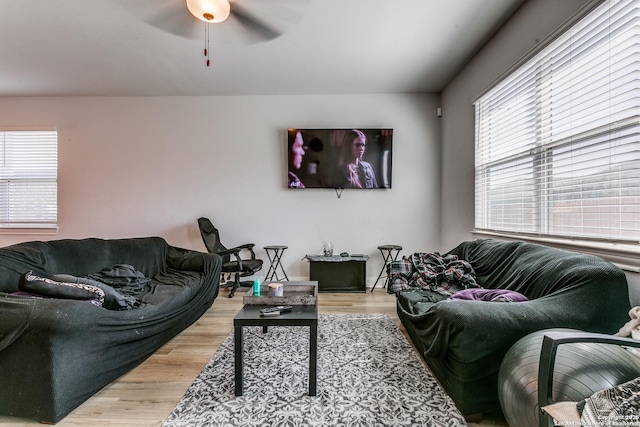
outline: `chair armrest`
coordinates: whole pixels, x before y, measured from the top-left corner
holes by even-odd
[[[219,256],[223,257],[227,255],[233,255],[235,259],[235,260],[230,259],[229,257],[229,261],[234,261],[237,265],[237,270],[240,271],[243,269],[242,262],[242,260],[239,254],[241,250],[240,248],[228,248],[230,249],[222,250],[215,253]]]
[[[251,254],[251,260],[257,259],[256,258],[253,248],[256,245],[252,243],[247,243],[249,244],[245,244],[230,248],[228,248],[225,250],[217,252],[217,254],[221,256],[228,255],[233,255],[237,264],[237,269],[241,272],[243,269],[242,259],[240,253],[244,250],[248,250]]]
[[[240,245],[235,247],[235,248],[240,249],[251,249],[256,245],[252,243],[248,243],[246,244]]]
[[[539,364],[538,381],[538,398],[539,408],[541,408],[552,403],[553,377],[556,356],[559,345],[569,343],[597,343],[622,345],[640,348],[640,341],[634,339],[605,334],[575,331],[549,331],[544,333],[542,344]],[[553,423],[551,417],[539,410],[539,427],[552,427]]]
[[[230,248],[230,249],[218,251],[215,253],[221,256],[230,255],[237,255],[240,251],[240,249],[238,248]]]
[[[236,253],[236,257],[242,250],[248,250],[251,254],[251,260],[256,259],[256,257],[253,248],[256,245],[252,243],[249,243],[241,245],[229,249],[228,250],[237,252]]]

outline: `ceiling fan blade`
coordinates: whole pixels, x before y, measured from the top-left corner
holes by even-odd
[[[256,42],[263,41],[263,42],[272,40],[282,35],[281,31],[268,24],[263,20],[254,15],[245,8],[239,5],[235,2],[231,2],[231,17],[241,24],[249,33],[257,37]]]
[[[186,6],[185,0],[113,0],[118,4],[127,10],[139,19],[147,24],[166,32],[185,38],[196,39],[202,39],[204,32],[204,24],[191,15]]]
[[[175,35],[186,38],[195,39],[202,39],[204,32],[204,23],[196,19],[189,13],[187,9],[182,10],[177,7],[170,13],[166,11],[159,12],[149,17],[145,22],[155,27]],[[179,2],[177,6],[181,6]]]

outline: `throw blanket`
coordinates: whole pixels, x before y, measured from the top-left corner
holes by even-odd
[[[616,335],[619,336],[626,337],[630,336],[634,339],[640,340],[640,306],[636,306],[629,311],[629,315],[631,320],[624,325],[619,331]]]
[[[402,260],[391,263],[387,268],[387,272],[390,278],[388,293],[393,293],[410,288],[426,288],[445,296],[450,296],[458,291],[472,287],[478,287],[475,278],[475,273],[472,266],[467,261],[461,260],[455,255],[447,255],[443,256],[436,252],[429,253],[415,253],[408,258],[404,256]]]
[[[113,267],[105,269],[98,273],[91,274],[87,277],[78,277],[67,274],[56,274],[47,279],[33,275],[31,270],[21,274],[19,281],[19,294],[45,297],[84,300],[94,305],[113,310],[131,309],[140,305],[136,297],[143,292],[145,284],[151,281],[130,265],[118,264]]]
[[[125,296],[109,285],[89,278],[79,277],[66,274],[58,274],[51,277],[53,281],[90,285],[101,289],[104,291],[105,295],[103,307],[108,309],[115,310],[130,309],[140,305],[135,296]]]
[[[89,275],[87,278],[101,282],[114,287],[125,296],[134,296],[140,294],[144,289],[144,285],[151,281],[142,274],[142,273],[136,270],[133,266],[125,264],[118,264],[112,267],[104,269],[100,272]]]
[[[577,404],[578,410],[581,414],[581,425],[586,426],[635,426],[640,424],[640,377],[615,387],[603,390],[593,394],[593,395]]]
[[[479,288],[477,289],[466,289],[455,293],[448,299],[469,300],[495,302],[521,302],[528,301],[527,297],[520,293],[515,291],[502,289],[487,289]]]

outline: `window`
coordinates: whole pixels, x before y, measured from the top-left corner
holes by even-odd
[[[57,228],[57,130],[4,130],[0,129],[0,229],[35,228]]]
[[[640,241],[640,0],[610,1],[604,2],[476,101],[475,224],[477,229],[526,235],[557,236],[589,240]]]

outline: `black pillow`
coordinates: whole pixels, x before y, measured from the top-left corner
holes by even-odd
[[[101,289],[97,287],[89,285],[72,283],[59,282],[49,279],[36,276],[29,270],[20,276],[18,287],[22,291],[34,294],[65,299],[90,300],[94,305],[102,306],[105,299],[105,292]]]

